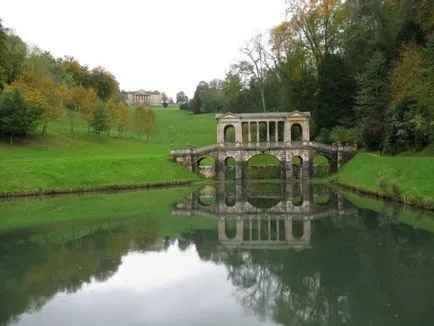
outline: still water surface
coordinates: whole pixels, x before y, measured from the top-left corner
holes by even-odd
[[[201,188],[185,197],[185,190],[156,191],[156,197],[168,199],[171,204],[158,207],[143,193],[108,195],[89,199],[72,197],[57,203],[54,199],[29,202],[39,215],[53,203],[58,214],[68,210],[77,212],[77,206],[98,205],[109,207],[113,220],[95,223],[74,224],[62,223],[43,228],[30,228],[0,233],[0,325],[40,326],[63,325],[283,325],[434,325],[434,234],[430,232],[434,223],[427,214],[351,196],[346,197],[320,185],[304,184],[285,185],[277,184],[232,185],[220,184]],[[19,205],[15,202],[2,202],[0,212],[28,213],[28,204]],[[124,207],[136,207],[141,195],[145,200],[142,212]]]

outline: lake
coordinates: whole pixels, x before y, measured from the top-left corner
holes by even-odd
[[[320,184],[303,183],[286,184],[264,183],[224,183],[207,185],[196,188],[178,188],[118,193],[0,201],[0,325],[38,326],[139,325],[361,325],[432,325],[434,320],[434,220],[431,213],[334,190]]]

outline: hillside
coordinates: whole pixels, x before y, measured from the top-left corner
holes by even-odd
[[[158,127],[156,134],[151,136],[148,141],[135,135],[130,131],[125,132],[122,138],[118,136],[113,131],[111,136],[87,136],[87,126],[82,120],[77,127],[78,136],[74,138],[69,136],[69,130],[68,121],[65,117],[49,125],[47,136],[35,136],[12,145],[5,143],[0,143],[0,192],[20,192],[47,189],[78,188],[105,185],[124,184],[136,184],[160,182],[173,182],[199,179],[182,167],[168,160],[170,147],[184,147],[188,144],[203,145],[215,142],[215,120],[213,114],[199,115],[192,115],[172,107],[172,108],[155,108]]]

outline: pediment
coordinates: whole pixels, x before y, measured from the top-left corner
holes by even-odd
[[[304,115],[299,111],[293,111],[290,115],[290,117],[304,117]]]
[[[230,112],[229,112],[227,113],[226,113],[218,115],[217,116],[218,119],[231,119],[238,118],[237,116]]]

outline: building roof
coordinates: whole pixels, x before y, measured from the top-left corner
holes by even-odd
[[[300,117],[307,118],[311,116],[310,112],[291,111],[293,112],[277,112],[255,113],[231,113],[231,112],[220,114],[216,114],[216,120],[225,119],[237,119],[241,120],[260,119],[271,119],[275,118],[280,119],[291,117]]]

